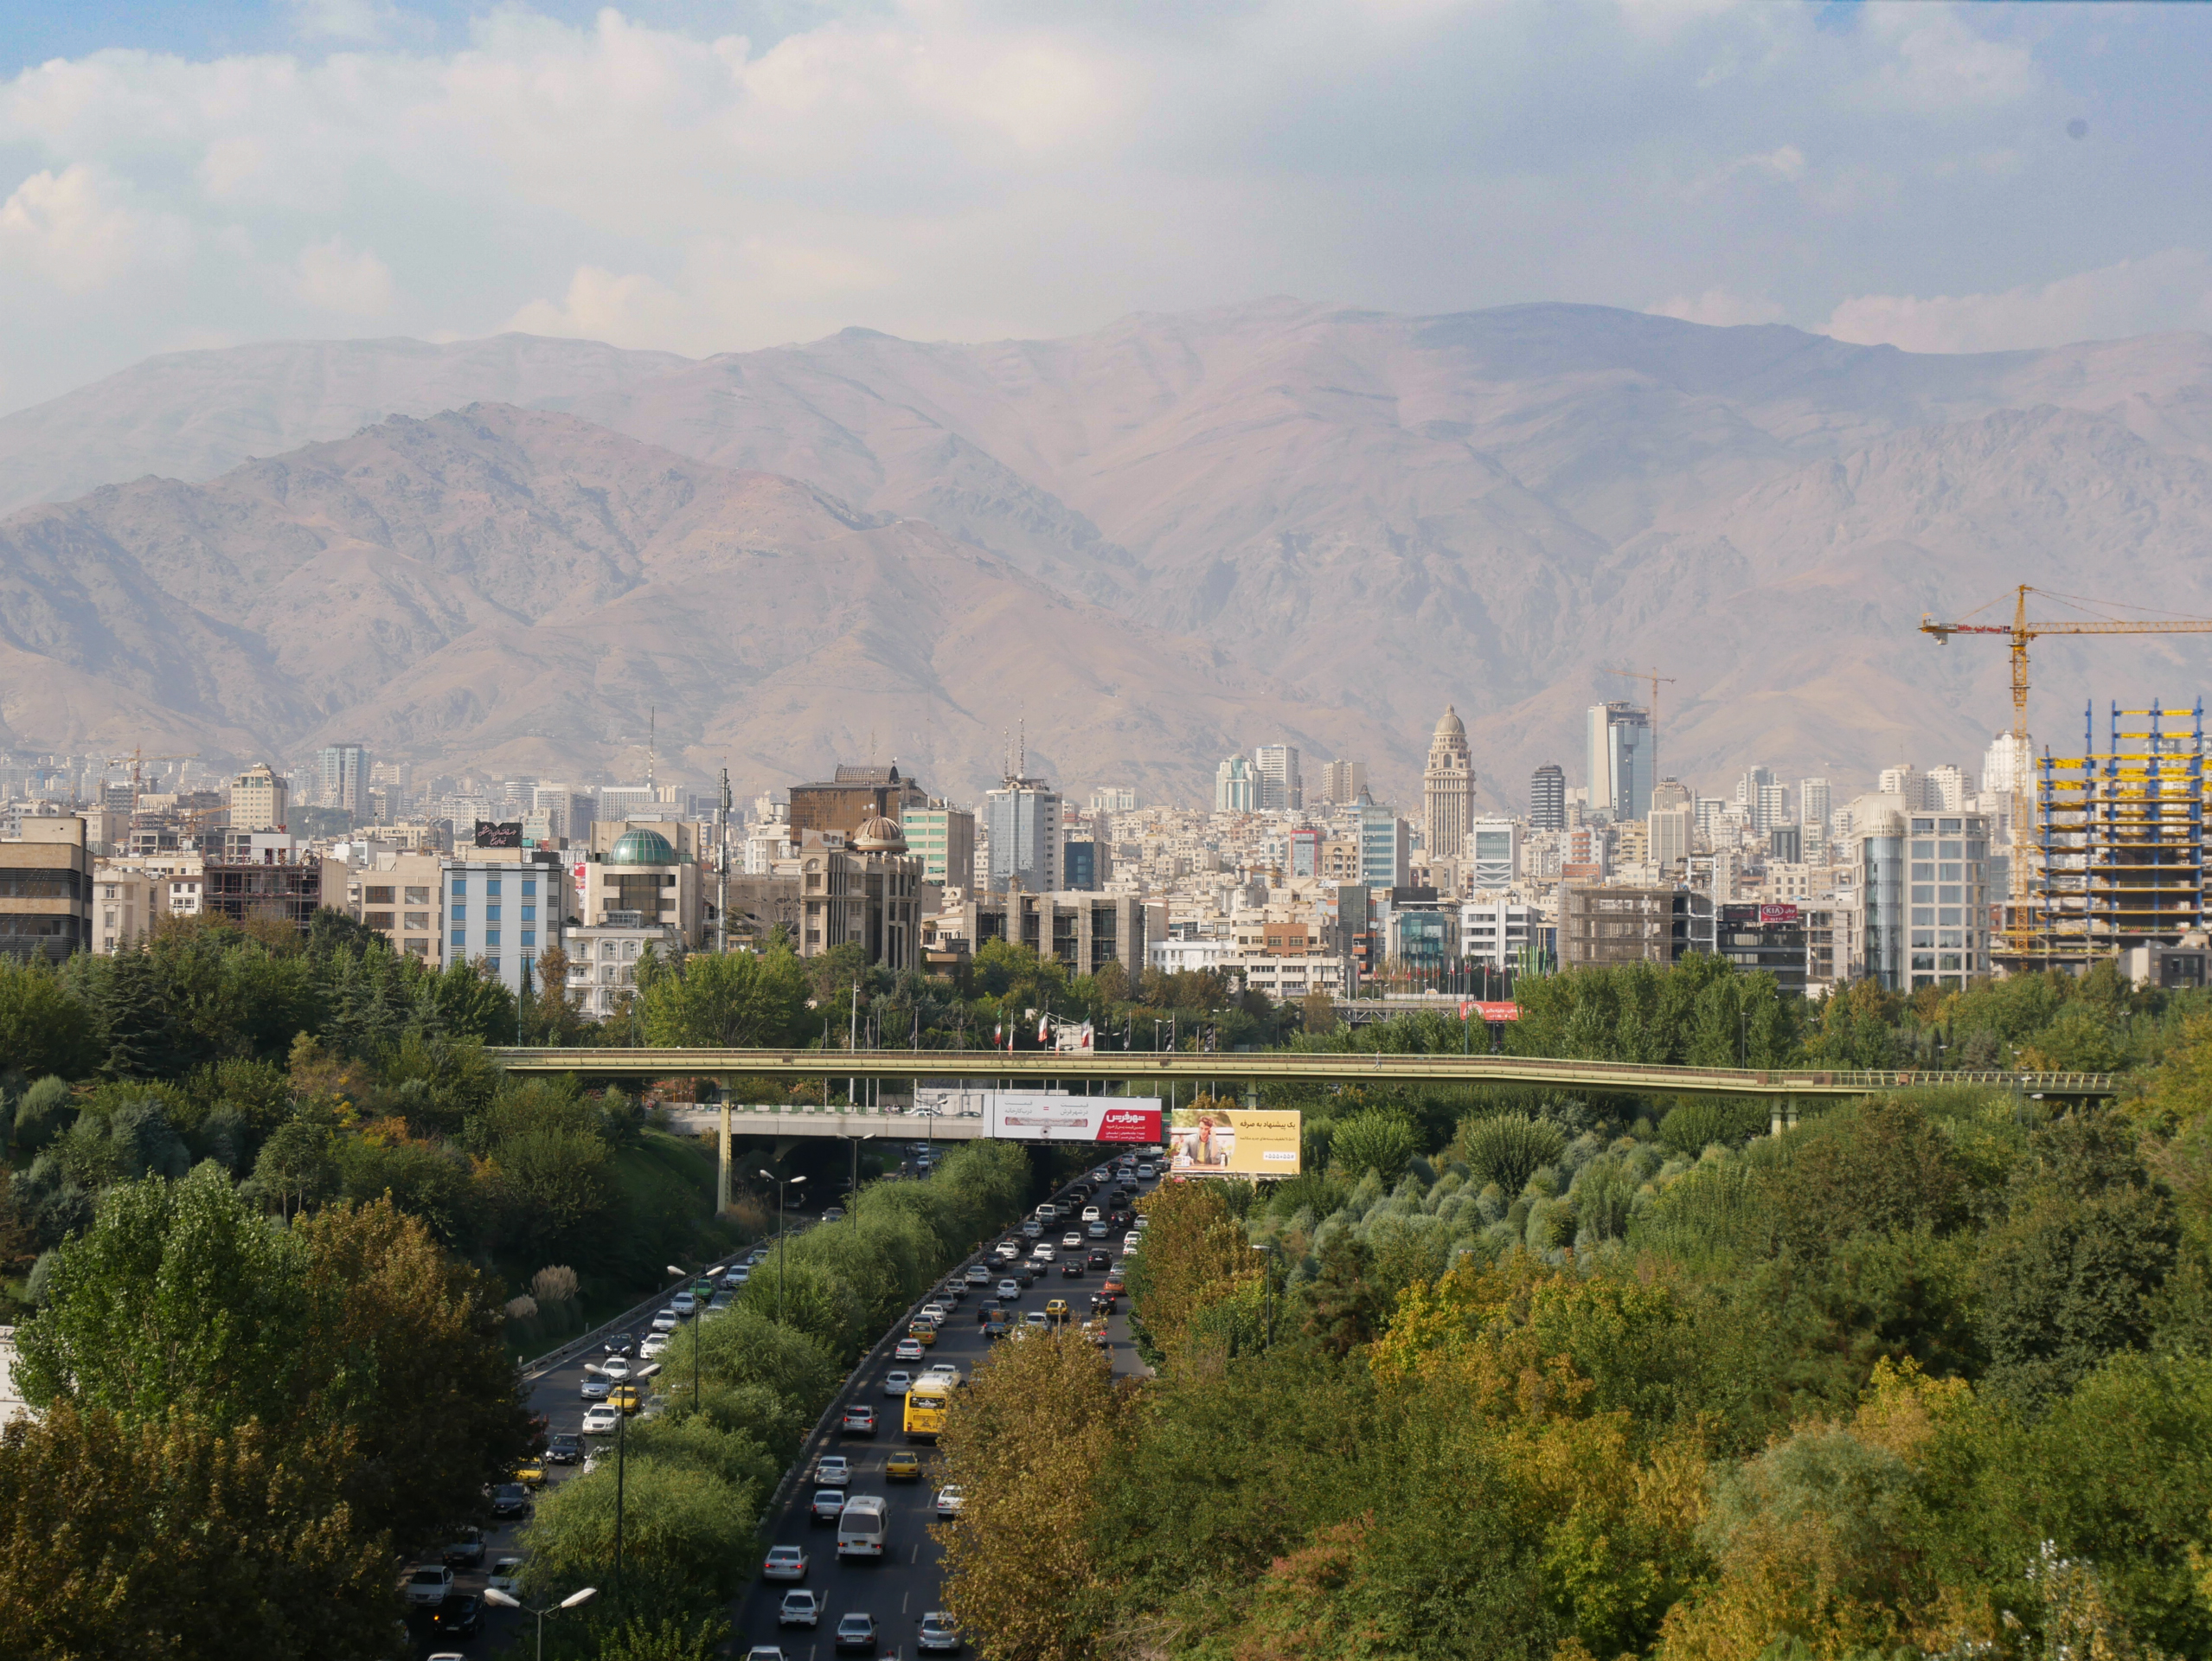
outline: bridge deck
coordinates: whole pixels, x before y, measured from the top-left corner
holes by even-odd
[[[1684,1093],[1786,1099],[1840,1099],[1913,1086],[1979,1084],[2066,1100],[2116,1095],[2116,1075],[2095,1074],[1704,1068],[1535,1057],[1412,1054],[1117,1052],[1078,1055],[1044,1051],[872,1050],[857,1052],[720,1049],[508,1049],[493,1052],[512,1071],[627,1078],[689,1077],[795,1079],[965,1079],[997,1081],[1009,1089],[1054,1085],[1077,1091],[1092,1083],[1259,1085],[1270,1082],[1516,1084],[1616,1093]]]

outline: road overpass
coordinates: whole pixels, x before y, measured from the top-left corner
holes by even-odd
[[[1754,1097],[1782,1105],[1840,1100],[1915,1086],[1972,1084],[1995,1087],[2036,1097],[2080,1100],[2116,1095],[2116,1076],[2106,1074],[1694,1068],[1541,1057],[1439,1054],[1138,1051],[1073,1055],[1048,1051],[860,1050],[851,1052],[748,1049],[499,1049],[492,1052],[510,1072],[572,1074],[600,1081],[713,1077],[732,1092],[744,1081],[887,1080],[901,1083],[965,1079],[988,1088],[1065,1088],[1075,1093],[1102,1093],[1119,1084],[1145,1094],[1202,1087],[1215,1093],[1245,1093],[1272,1082],[1307,1085],[1512,1085],[1593,1093]]]

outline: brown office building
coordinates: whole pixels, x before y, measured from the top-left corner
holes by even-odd
[[[1710,949],[1711,912],[1710,898],[1683,889],[1569,886],[1565,890],[1559,939],[1561,963],[1567,968],[1638,963],[1673,964],[1694,949]]]
[[[40,954],[57,962],[76,952],[92,947],[92,857],[86,845],[86,823],[81,818],[24,818],[21,839],[0,842],[0,952],[23,958]]]
[[[894,763],[887,766],[837,766],[832,780],[796,785],[790,788],[790,824],[794,842],[808,831],[837,831],[852,839],[869,820],[881,818],[901,824],[907,808],[926,806],[928,796],[913,779],[902,776]]]

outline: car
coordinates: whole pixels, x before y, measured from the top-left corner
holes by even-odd
[[[902,1397],[907,1394],[912,1381],[912,1375],[904,1369],[895,1369],[887,1373],[882,1393],[888,1396]]]
[[[996,1294],[1002,1300],[1012,1300],[1018,1299],[1022,1288],[1013,1279],[1002,1279],[997,1285]]]
[[[670,1302],[669,1308],[679,1317],[688,1318],[696,1313],[700,1301],[694,1293],[687,1290],[675,1293]]]
[[[933,1346],[939,1337],[937,1323],[926,1318],[918,1318],[909,1324],[907,1335],[908,1340],[924,1346]]]
[[[843,1417],[842,1431],[843,1434],[872,1436],[875,1433],[877,1415],[873,1405],[855,1404],[847,1406]]]
[[[1118,1306],[1118,1299],[1113,1296],[1103,1294],[1094,1294],[1090,1300],[1090,1306],[1094,1312],[1106,1316],[1112,1316]]]
[[[1094,1221],[1087,1224],[1085,1233],[1090,1240],[1102,1240],[1107,1238],[1110,1232],[1108,1225],[1102,1221]]]
[[[681,1318],[673,1308],[670,1307],[657,1311],[650,1322],[651,1330],[657,1332],[670,1332],[681,1323]]]
[[[1062,1236],[1060,1244],[1062,1250],[1074,1251],[1081,1249],[1084,1245],[1084,1235],[1079,1231],[1070,1231]]]
[[[941,1325],[949,1318],[950,1311],[944,1304],[933,1302],[923,1306],[920,1312],[920,1318],[929,1320],[934,1324]]]
[[[1133,1226],[1135,1214],[1125,1209],[1118,1209],[1109,1214],[1107,1220],[1111,1228],[1119,1228],[1125,1230]]]
[[[959,1514],[964,1504],[964,1494],[958,1486],[945,1486],[937,1491],[934,1500],[934,1509],[939,1519],[948,1519]]]
[[[581,1425],[582,1434],[589,1435],[611,1433],[616,1430],[623,1415],[611,1405],[602,1402],[586,1410]]]
[[[614,1387],[610,1392],[606,1405],[612,1408],[625,1415],[633,1415],[641,1409],[644,1401],[644,1393],[637,1385],[624,1384]]]
[[[1019,1231],[1026,1238],[1033,1241],[1038,1239],[1042,1235],[1042,1224],[1033,1219],[1023,1222]]]
[[[432,1610],[430,1626],[433,1636],[473,1637],[482,1632],[484,1623],[483,1604],[480,1598],[471,1594],[451,1594]]]
[[[545,1458],[551,1463],[562,1465],[575,1464],[581,1455],[582,1445],[580,1436],[574,1433],[558,1433],[550,1437]]]
[[[1103,1165],[1095,1169],[1092,1173],[1092,1181],[1103,1183],[1112,1179],[1109,1169]]]
[[[1139,1182],[1148,1182],[1153,1180],[1156,1174],[1154,1166],[1150,1162],[1139,1162],[1135,1169],[1135,1176]]]
[[[840,1652],[872,1653],[875,1645],[876,1628],[874,1618],[866,1613],[852,1612],[841,1617],[835,1630],[835,1649]]]
[[[779,1646],[768,1645],[753,1645],[746,1651],[744,1661],[788,1661],[785,1651]]]
[[[1057,1206],[1048,1202],[1037,1205],[1033,1215],[1041,1223],[1055,1222],[1059,1215]]]
[[[599,1370],[602,1376],[612,1382],[619,1382],[631,1377],[634,1370],[631,1362],[625,1356],[612,1356],[599,1363]]]
[[[472,1567],[481,1564],[486,1553],[482,1530],[470,1528],[462,1530],[442,1549],[442,1557],[446,1565],[457,1567]]]
[[[825,1222],[834,1222],[841,1220],[846,1215],[843,1206],[831,1206],[825,1209],[822,1215],[822,1220]]]
[[[1032,1248],[1029,1255],[1033,1263],[1049,1264],[1055,1260],[1057,1254],[1055,1247],[1049,1244],[1042,1242]]]
[[[707,1306],[707,1313],[720,1312],[732,1307],[734,1302],[734,1293],[728,1291],[718,1291],[711,1298]]]
[[[1095,1222],[1101,1219],[1102,1214],[1100,1208],[1096,1205],[1090,1205],[1084,1208],[1081,1212],[1080,1220],[1086,1224]]]
[[[920,1362],[923,1356],[923,1346],[920,1341],[910,1337],[900,1340],[894,1347],[894,1358],[897,1360]]]
[[[1034,1284],[1041,1271],[1038,1266],[1025,1261],[1018,1268],[1015,1276],[1019,1289],[1026,1289]]]
[[[1033,1310],[1024,1313],[1022,1324],[1026,1328],[1042,1330],[1048,1324],[1048,1318],[1043,1311]]]
[[[1067,1300],[1061,1298],[1053,1298],[1047,1302],[1044,1312],[1048,1319],[1065,1319],[1069,1313],[1069,1305]]]
[[[1106,1271],[1112,1267],[1112,1259],[1109,1254],[1102,1250],[1094,1250],[1089,1254],[1086,1260],[1087,1267],[1095,1271]]]
[[[628,1334],[618,1334],[603,1345],[603,1353],[612,1356],[626,1356],[632,1353],[635,1345],[635,1340]]]
[[[1080,1258],[1071,1256],[1061,1265],[1061,1273],[1063,1278],[1081,1278],[1086,1273],[1086,1266]]]
[[[524,1560],[516,1556],[504,1556],[496,1560],[486,1581],[487,1589],[499,1591],[510,1596],[520,1596],[518,1589]]]
[[[518,1464],[513,1473],[513,1480],[528,1487],[542,1486],[547,1479],[543,1460],[536,1458],[526,1458]]]
[[[919,1651],[926,1653],[958,1653],[963,1646],[958,1626],[950,1613],[941,1611],[933,1611],[921,1615],[916,1647]]]
[[[405,1600],[412,1607],[434,1607],[442,1603],[453,1589],[454,1577],[452,1569],[443,1562],[420,1564],[412,1571],[405,1586]]]
[[[965,1382],[958,1363],[948,1359],[931,1363],[919,1382],[925,1386],[933,1383],[948,1383],[957,1388]]]
[[[820,1486],[843,1488],[849,1486],[851,1479],[851,1470],[849,1459],[843,1455],[822,1455],[817,1460],[815,1480]]]
[[[1138,1249],[1140,1239],[1139,1234],[1133,1230],[1124,1235],[1121,1243],[1121,1248],[1125,1253],[1134,1252]]]
[[[530,1510],[530,1497],[529,1489],[520,1482],[495,1485],[490,1495],[491,1514],[495,1519],[506,1520],[522,1517]]]
[[[885,1472],[887,1478],[892,1480],[918,1480],[923,1472],[919,1455],[912,1450],[900,1450],[893,1453],[887,1460]]]
[[[582,1399],[587,1401],[600,1401],[605,1400],[612,1388],[608,1381],[602,1377],[587,1375],[582,1381],[580,1393]]]
[[[810,1504],[810,1515],[815,1523],[835,1523],[843,1512],[845,1497],[841,1489],[824,1488],[815,1491]]]
[[[664,1333],[652,1333],[646,1337],[638,1348],[641,1360],[651,1360],[664,1355],[670,1347],[672,1340],[670,1335]]]
[[[991,1279],[989,1269],[980,1262],[969,1267],[965,1273],[965,1279],[967,1285],[977,1287],[987,1286]]]
[[[778,1626],[803,1626],[812,1628],[818,1626],[821,1612],[820,1603],[815,1592],[802,1588],[795,1588],[785,1593],[779,1608]]]
[[[1011,1241],[1001,1241],[994,1249],[994,1255],[1002,1262],[1013,1261],[1020,1257],[1023,1248],[1019,1243]]]
[[[778,1545],[771,1548],[765,1560],[761,1576],[764,1581],[803,1581],[808,1573],[809,1560],[804,1549],[798,1545]]]

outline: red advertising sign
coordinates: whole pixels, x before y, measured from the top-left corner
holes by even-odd
[[[1761,923],[1793,923],[1799,920],[1799,907],[1794,904],[1761,904],[1759,908],[1759,919]]]
[[[1459,1006],[1460,1019],[1477,1018],[1487,1023],[1516,1022],[1520,1016],[1516,1003],[1472,1000],[1462,1002]]]

